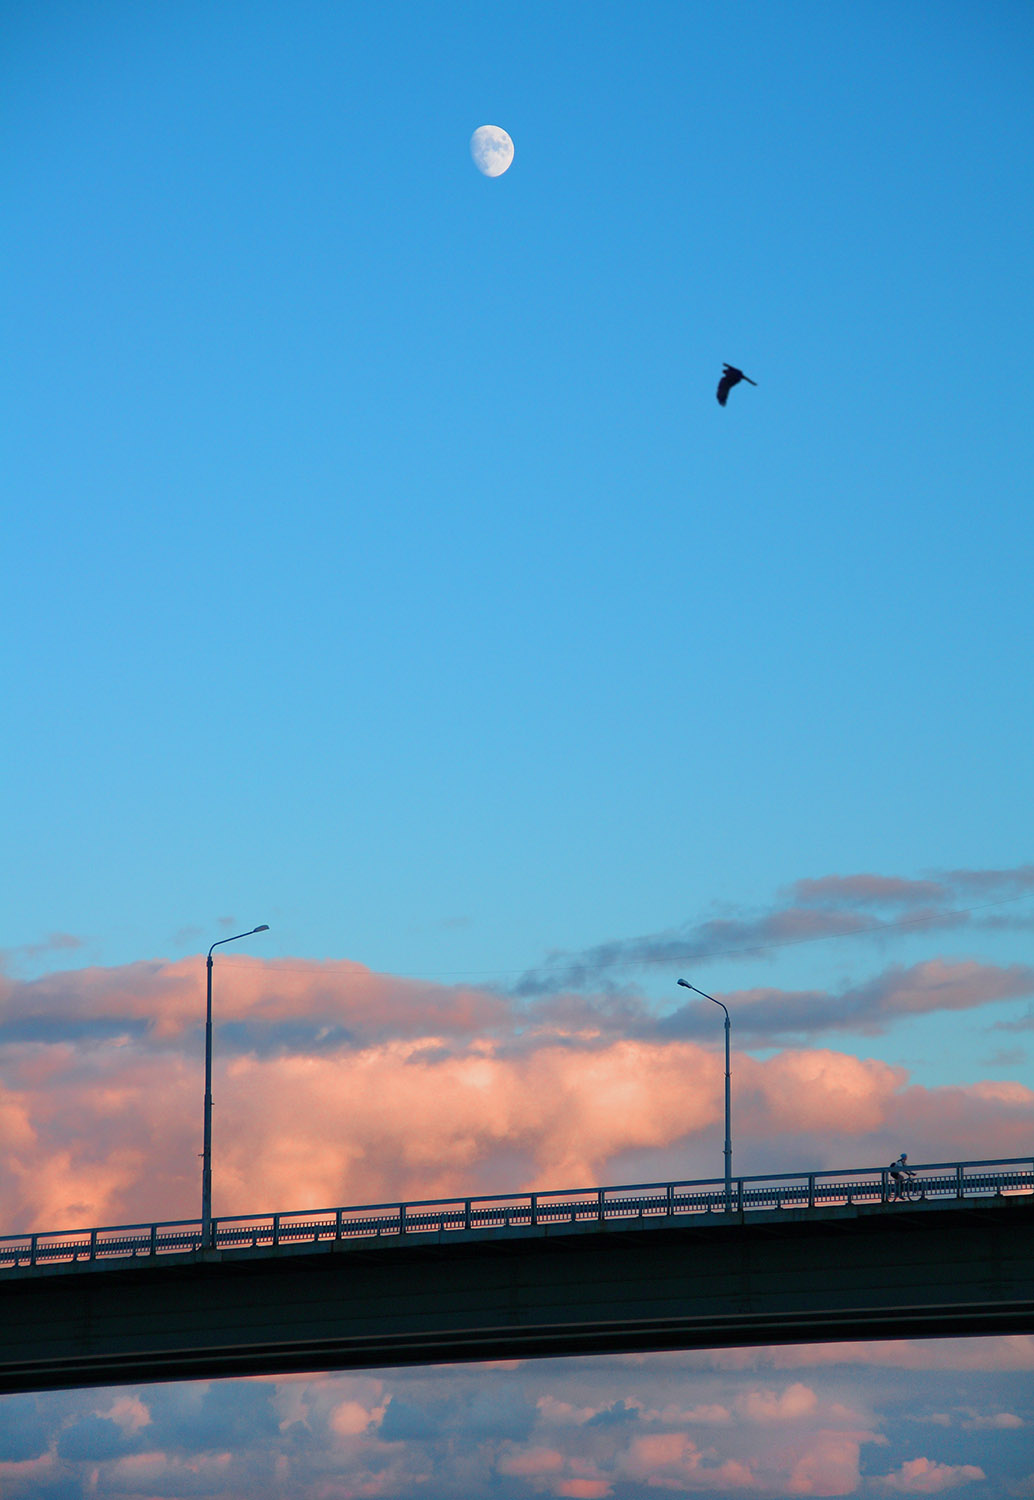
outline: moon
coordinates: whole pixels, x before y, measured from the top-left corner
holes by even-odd
[[[471,154],[477,168],[483,175],[494,178],[503,174],[511,165],[514,155],[514,145],[508,133],[500,127],[492,125],[484,125],[475,130],[471,138],[470,145]]]

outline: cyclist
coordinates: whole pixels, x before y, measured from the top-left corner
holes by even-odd
[[[898,1201],[905,1197],[905,1184],[913,1179],[914,1174],[907,1164],[907,1153],[903,1150],[899,1157],[890,1165],[889,1172],[894,1184],[894,1191],[889,1201]]]

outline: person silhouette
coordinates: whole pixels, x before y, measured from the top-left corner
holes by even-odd
[[[897,1159],[890,1165],[889,1172],[894,1184],[894,1192],[890,1201],[897,1201],[905,1197],[904,1188],[906,1180],[913,1175],[907,1164],[907,1153],[903,1150]]]

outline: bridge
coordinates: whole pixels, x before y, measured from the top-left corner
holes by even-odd
[[[0,1392],[185,1379],[614,1352],[1034,1331],[1034,1158],[929,1164],[918,1169],[910,1200],[898,1202],[887,1168],[734,1178],[729,1194],[720,1179],[376,1205],[217,1219],[206,1247],[199,1221],[174,1221],[0,1237]]]

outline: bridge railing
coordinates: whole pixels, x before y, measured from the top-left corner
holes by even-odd
[[[875,1167],[734,1178],[728,1199],[723,1178],[506,1195],[427,1200],[224,1218],[213,1221],[213,1245],[219,1251],[300,1246],[342,1240],[424,1236],[451,1232],[582,1225],[605,1222],[651,1220],[685,1223],[690,1215],[708,1223],[708,1216],[769,1210],[796,1210],[837,1205],[891,1205],[896,1189],[888,1168]],[[64,1232],[35,1233],[0,1237],[0,1270],[60,1264],[72,1266],[122,1258],[196,1252],[203,1248],[200,1220],[175,1220]],[[923,1201],[968,1200],[1034,1193],[1034,1157],[929,1164],[916,1167],[912,1193]]]

